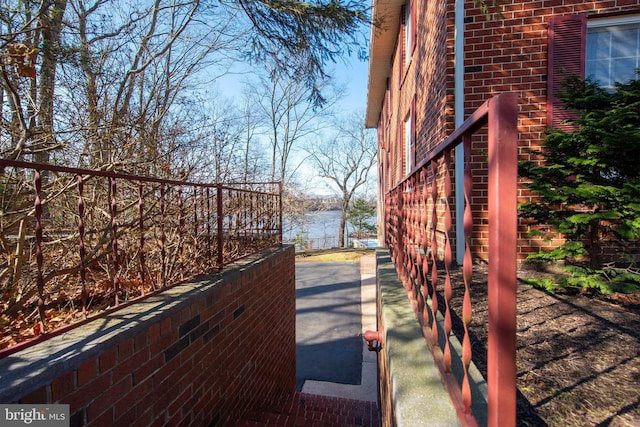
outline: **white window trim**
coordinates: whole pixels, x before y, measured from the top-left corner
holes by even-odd
[[[587,29],[606,27],[614,26],[619,25],[623,25],[632,24],[640,22],[640,14],[636,14],[634,15],[629,15],[617,17],[609,18],[589,18],[587,21]]]

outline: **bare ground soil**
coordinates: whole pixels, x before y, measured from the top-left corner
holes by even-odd
[[[616,294],[608,296],[574,290],[552,295],[531,287],[519,280],[518,288],[517,349],[517,386],[518,390],[517,417],[519,426],[629,426],[640,427],[640,294]],[[474,361],[486,378],[486,327],[487,321],[486,266],[476,265],[474,271],[472,290],[473,318],[471,333]],[[464,288],[458,276],[455,286],[453,305],[460,305]],[[523,270],[519,272],[519,279],[532,275],[545,274],[529,270]]]

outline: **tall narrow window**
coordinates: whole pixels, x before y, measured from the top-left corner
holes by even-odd
[[[411,174],[416,164],[415,135],[416,134],[415,129],[415,95],[411,104],[410,110],[405,119],[404,124],[404,134],[405,162],[405,175]]]
[[[387,107],[386,113],[386,117],[389,118],[392,116],[392,87],[390,83],[390,79],[388,77],[386,81],[385,101],[386,109]]]
[[[416,0],[411,0],[403,7],[404,41],[404,62],[407,63],[409,62],[416,46]]]
[[[385,163],[387,166],[386,185],[387,183],[386,191],[390,190],[392,187],[393,180],[391,164],[391,153],[387,151],[386,156],[386,161]]]
[[[412,30],[411,21],[411,15],[412,10],[410,5],[405,7],[405,44],[404,49],[405,57],[404,59],[405,63],[409,62],[411,55],[411,34]]]
[[[404,29],[404,19],[406,7],[402,6],[403,25],[400,26],[394,54],[392,59],[392,63],[396,67],[397,77],[397,88],[401,88],[402,86],[405,67],[405,63],[404,44],[402,36]]]

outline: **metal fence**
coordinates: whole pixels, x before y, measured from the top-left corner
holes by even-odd
[[[459,128],[428,155],[415,171],[385,196],[385,239],[403,284],[416,303],[414,307],[423,331],[463,425],[478,425],[471,411],[472,402],[469,369],[473,357],[469,329],[472,320],[473,304],[470,291],[473,270],[472,239],[474,231],[485,219],[472,210],[473,182],[479,175],[471,158],[471,137],[478,132],[486,138],[487,146],[485,172],[488,178],[486,211],[488,216],[487,252],[488,268],[488,336],[487,351],[488,425],[498,427],[516,426],[516,307],[517,155],[517,98],[515,94],[507,93],[496,96],[485,103]],[[463,227],[465,250],[462,274],[464,283],[461,312],[454,315],[462,321],[461,352],[463,373],[461,381],[452,373],[452,354],[455,350],[452,341],[453,307],[451,303],[453,296],[451,273],[453,265],[452,161],[455,147],[464,143],[464,200]],[[439,316],[443,322],[443,337],[437,324]]]
[[[48,335],[66,325],[80,323],[95,314],[103,313],[201,274],[217,272],[230,263],[282,242],[282,188],[280,183],[206,184],[40,164],[0,159],[1,211],[0,246],[0,323],[2,327],[0,354],[10,352],[20,342]]]

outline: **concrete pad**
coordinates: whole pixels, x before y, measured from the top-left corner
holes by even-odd
[[[359,383],[351,384],[306,379],[302,386],[302,392],[320,395],[367,401],[378,401],[377,353],[369,351],[367,345],[362,336],[365,330],[376,330],[376,291],[375,268],[375,254],[369,254],[362,257],[359,267],[360,307],[360,329],[357,334],[360,344],[361,360],[358,373],[360,377]],[[334,281],[342,280],[339,275],[340,266],[335,264],[345,264],[343,263],[322,263],[324,266],[317,266],[313,268],[319,268],[329,274],[333,274]],[[336,366],[336,370],[345,368]]]

